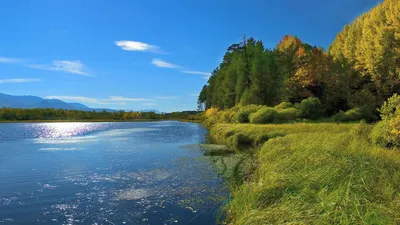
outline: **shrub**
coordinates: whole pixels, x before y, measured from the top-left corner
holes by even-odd
[[[277,111],[273,108],[269,107],[263,107],[256,112],[250,115],[250,122],[252,123],[261,124],[277,122],[279,121],[279,115]]]
[[[387,140],[387,136],[389,135],[387,131],[385,122],[383,121],[381,121],[376,124],[375,125],[370,135],[371,141],[375,144],[384,147],[389,147],[389,141]]]
[[[364,120],[371,121],[376,119],[375,115],[373,114],[372,110],[365,106],[363,107],[354,108],[345,112],[341,111],[333,116],[333,120],[337,122],[344,122],[351,121]]]
[[[320,99],[315,97],[311,97],[306,99],[305,99],[298,105],[297,105],[299,112],[299,116],[303,118],[315,119],[323,115],[322,105]]]
[[[206,117],[215,116],[219,111],[219,109],[217,108],[210,108],[205,111],[205,115]]]
[[[218,122],[227,123],[233,123],[234,121],[232,119],[232,114],[230,113],[233,113],[229,111],[231,110],[226,110],[228,111],[223,111],[221,112],[220,121]]]
[[[220,112],[218,108],[210,108],[205,111],[204,114],[206,120],[204,122],[206,126],[210,127],[219,122],[220,117],[219,119],[221,113]]]
[[[298,117],[299,111],[297,109],[293,108],[288,108],[286,109],[285,109],[278,111],[279,116],[279,120],[284,122],[285,121],[292,121],[297,119]]]
[[[257,111],[262,106],[252,105],[247,105],[249,106],[245,106],[240,109],[236,116],[236,121],[240,123],[246,123],[250,122],[249,115]]]
[[[292,103],[288,102],[283,102],[279,104],[274,107],[276,110],[280,110],[289,109],[294,107]]]
[[[236,118],[237,120],[237,112],[233,111],[231,111],[229,115],[230,122],[232,123],[236,123],[237,122]]]
[[[382,121],[383,120],[389,120],[398,115],[400,115],[400,96],[397,94],[395,94],[387,100],[383,105],[379,111],[381,114]]]
[[[334,115],[333,115],[332,119],[336,122],[344,122],[349,121],[349,119],[345,112],[341,110],[339,112]]]
[[[390,147],[400,147],[400,95],[395,94],[385,102],[379,111],[381,112],[382,121],[376,124],[371,134],[371,139],[373,143],[381,146]]]

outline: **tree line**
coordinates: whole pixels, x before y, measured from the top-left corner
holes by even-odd
[[[62,109],[40,108],[29,109],[9,108],[0,108],[0,120],[11,121],[44,120],[114,120],[118,121],[141,120],[150,120],[173,119],[177,119],[196,120],[198,119],[195,111],[174,112],[170,113],[161,113],[161,114],[153,112],[136,112],[132,111],[128,112],[122,111],[116,111],[112,112],[104,111],[99,112],[93,111],[67,110]]]
[[[320,98],[325,116],[333,115],[340,111],[345,111],[355,108],[368,108],[372,113],[377,113],[376,109],[380,107],[386,99],[396,93],[400,93],[400,0],[386,0],[358,18],[339,33],[334,41],[327,51],[320,47],[310,45],[301,41],[298,37],[286,35],[274,49],[268,49],[264,47],[262,41],[244,37],[242,41],[229,47],[220,64],[212,73],[207,83],[199,94],[198,105],[201,110],[212,108],[227,109],[235,106],[258,105],[275,106],[282,102],[298,103],[310,97]]]

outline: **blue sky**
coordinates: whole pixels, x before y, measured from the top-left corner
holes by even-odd
[[[239,42],[244,34],[262,40],[265,47],[274,48],[281,38],[287,34],[297,35],[300,39],[310,44],[327,48],[344,25],[377,4],[378,0],[337,0],[333,1],[311,0],[248,0],[244,1],[232,0],[113,0],[5,0],[0,2],[0,28],[3,32],[0,36],[0,93],[16,95],[33,95],[48,98],[56,98],[69,102],[78,102],[97,108],[130,109],[155,109],[166,111],[195,110],[197,97],[209,74],[220,62],[226,50],[231,44]]]

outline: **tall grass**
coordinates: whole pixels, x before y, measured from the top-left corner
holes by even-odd
[[[240,150],[241,145],[250,145],[255,147],[259,146],[265,142],[272,138],[277,137],[285,136],[289,134],[304,133],[317,133],[329,131],[329,132],[334,133],[349,132],[354,126],[354,124],[344,124],[322,123],[315,124],[307,123],[296,123],[294,124],[267,124],[263,125],[247,124],[216,124],[211,128],[210,133],[213,138],[233,149]],[[235,141],[234,136],[240,135],[242,138],[238,140],[245,140],[236,142]]]
[[[257,154],[257,168],[250,181],[246,182],[232,190],[232,199],[225,208],[227,223],[240,225],[275,224],[400,224],[400,152],[380,148],[370,144],[368,137],[372,127],[365,124],[336,124],[320,123],[315,124],[252,125],[248,124],[217,124],[212,127],[211,134],[218,139],[226,140],[238,134],[246,136],[251,141],[251,145],[260,145]],[[233,141],[227,144],[236,145]]]

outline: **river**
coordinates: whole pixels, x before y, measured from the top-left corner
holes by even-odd
[[[188,224],[195,225],[214,224],[227,195],[226,187],[210,161],[197,146],[207,141],[207,130],[199,124],[170,121],[160,121],[162,122],[100,123],[10,123],[0,124],[0,224]]]

